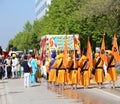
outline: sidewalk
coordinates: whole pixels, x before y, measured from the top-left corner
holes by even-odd
[[[9,79],[5,80],[0,80],[0,104],[48,104],[46,103],[53,104],[78,104],[74,99],[70,99],[59,94],[57,94],[46,88],[46,82],[42,82],[41,86],[39,83],[38,83],[33,86],[34,87],[24,88],[23,85],[23,79]]]
[[[2,81],[4,80],[0,80],[0,104],[7,104],[6,101],[5,88],[4,83],[6,83]]]

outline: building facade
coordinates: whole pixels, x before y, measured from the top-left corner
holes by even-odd
[[[45,17],[46,12],[48,9],[47,5],[48,7],[49,3],[50,5],[52,0],[35,0],[35,7],[36,19],[41,19],[44,15]]]

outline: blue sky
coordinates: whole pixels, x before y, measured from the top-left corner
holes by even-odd
[[[35,0],[0,0],[0,46],[5,49],[7,47],[9,40],[14,38],[16,34],[22,31],[23,29],[23,27],[28,20],[31,24],[34,22],[35,16]]]

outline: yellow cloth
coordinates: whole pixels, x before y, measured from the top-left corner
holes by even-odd
[[[59,69],[58,74],[57,80],[58,84],[64,84],[65,82],[65,70],[60,70]]]
[[[106,76],[106,80],[111,81],[117,81],[118,79],[117,74],[115,66],[114,68],[109,68],[109,69]]]
[[[77,84],[78,82],[78,74],[77,70],[72,70],[70,73],[71,84]]]
[[[108,72],[107,70],[106,80],[111,81],[117,81],[118,79],[116,68],[117,67],[109,67]],[[114,58],[110,66],[115,66],[115,61]],[[107,61],[108,59],[108,64],[109,62],[111,58],[112,57],[108,57]]]
[[[97,69],[94,76],[94,82],[96,82],[99,83],[97,82],[101,83],[105,81],[104,74],[102,69]]]
[[[104,82],[105,81],[103,69],[101,68],[97,68],[95,72],[94,79],[95,82],[100,83]],[[101,60],[97,67],[103,67],[104,62]],[[95,67],[97,60],[98,62],[99,57],[94,59],[94,63],[93,63]]]
[[[52,66],[52,68],[57,68],[58,64],[58,60],[57,58]]]
[[[80,74],[81,68],[79,66],[78,71],[78,84],[81,78],[81,72]]]
[[[65,82],[68,84],[72,84],[70,77],[70,72],[69,74],[68,68],[65,73]]]
[[[65,82],[68,82],[66,83],[71,84],[70,74],[68,69],[70,68],[72,64],[72,60],[68,58],[68,60],[66,66],[67,70],[66,71],[65,78]]]
[[[99,53],[95,53],[95,57],[98,57],[99,55]]]
[[[82,76],[81,74],[80,85],[86,86],[90,86],[90,82],[89,71],[84,71],[84,74]]]
[[[89,69],[89,64],[87,63],[82,70],[82,71],[81,73],[81,68],[82,68],[87,59],[85,60],[83,60],[79,61],[79,65],[80,67],[79,72],[80,70],[79,80],[80,80],[79,84],[85,86],[90,86],[90,76],[89,72],[90,68]]]
[[[51,82],[55,82],[56,80],[56,70],[55,69],[51,69],[49,72],[49,76],[48,81]]]

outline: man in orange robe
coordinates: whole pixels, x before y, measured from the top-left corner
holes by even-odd
[[[71,85],[71,89],[75,88],[75,91],[77,89],[78,79],[78,58],[80,58],[75,55],[73,55],[72,65],[71,66],[70,71],[70,75]]]
[[[49,79],[48,77],[49,84],[52,84],[49,86],[53,86],[51,87],[53,88],[56,81],[56,68],[54,64],[55,64],[56,61],[55,56],[56,58],[56,53],[52,53],[51,57],[52,57],[51,61],[50,61],[49,74]],[[54,68],[53,66],[54,65]]]
[[[57,82],[59,85],[59,90],[62,89],[60,90],[64,90],[65,78],[65,71],[66,71],[65,67],[63,63],[63,53],[60,53],[59,56],[60,58],[58,62],[57,68],[58,74],[57,78]]]
[[[107,75],[106,80],[110,81],[110,86],[111,88],[115,88],[115,81],[117,81],[118,80],[116,68],[116,62],[112,53],[113,52],[109,50],[108,53],[108,59],[107,57],[108,62]]]
[[[94,80],[97,84],[99,86],[97,87],[101,89],[102,88],[102,84],[105,80],[104,77],[104,73],[103,66],[104,62],[100,57],[99,53],[95,53],[95,57],[93,63],[95,69]]]
[[[89,88],[87,87],[90,86],[90,77],[89,72],[90,68],[88,62],[89,61],[86,56],[82,55],[82,57],[80,59],[79,64],[81,69],[80,72],[81,75],[79,76],[81,76],[80,81],[80,85],[84,86],[84,90],[85,89]]]
[[[72,61],[73,63],[72,58],[68,53],[67,63],[66,64],[66,68],[65,81],[68,85],[71,84],[70,73],[70,69],[72,66]]]

